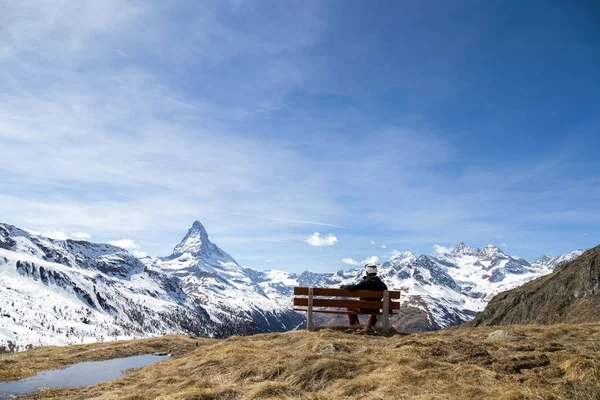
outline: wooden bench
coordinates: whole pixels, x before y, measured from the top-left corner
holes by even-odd
[[[395,310],[400,310],[400,305],[399,301],[392,301],[400,299],[400,291],[368,291],[362,290],[353,292],[345,289],[329,288],[294,287],[294,298],[293,303],[295,311],[305,311],[307,320],[307,331],[313,331],[313,312],[336,314],[347,314],[355,315],[364,314],[381,316],[384,332],[389,333],[390,329],[389,320],[389,316]],[[381,311],[377,313],[348,311],[347,308],[366,309],[376,309]],[[368,301],[356,299],[360,297],[365,298],[381,298],[383,301]],[[345,299],[338,298],[343,296]],[[335,308],[339,310],[330,309]]]

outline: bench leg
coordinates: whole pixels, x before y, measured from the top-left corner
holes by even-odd
[[[383,330],[385,334],[389,334],[390,332],[389,315],[389,292],[384,290],[382,320]]]
[[[383,329],[384,333],[389,334],[390,332],[389,316],[387,314],[383,314],[385,315],[382,315],[382,321]]]
[[[307,325],[307,330],[309,331],[313,331],[313,287],[309,288],[308,299],[308,305],[306,313]]]

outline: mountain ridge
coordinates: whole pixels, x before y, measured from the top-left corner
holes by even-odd
[[[242,269],[233,258],[209,242],[205,229],[196,223],[180,244],[191,244],[190,240],[197,233],[205,241],[197,246],[176,246],[175,257],[138,259],[126,250],[116,246],[80,241],[52,239],[23,230],[8,224],[0,224],[0,340],[0,346],[16,346],[22,349],[27,345],[68,344],[141,337],[171,333],[179,333],[210,337],[224,337],[234,334],[249,334],[293,329],[302,323],[303,317],[265,298],[264,294],[252,289],[252,283],[243,279]]]
[[[275,270],[260,271],[240,265],[232,256],[210,241],[206,228],[199,221],[195,221],[169,256],[137,258],[121,247],[84,241],[50,239],[7,224],[0,224],[0,294],[12,302],[0,302],[0,343],[17,342],[21,345],[62,344],[146,336],[173,332],[211,337],[289,330],[305,326],[304,316],[291,310],[293,286],[335,287],[360,279],[363,274],[362,267],[328,273],[311,272],[293,273]],[[416,255],[411,252],[398,253],[380,265],[380,274],[390,289],[402,290],[401,311],[391,322],[406,332],[434,330],[471,320],[495,294],[547,273],[560,261],[576,256],[576,252],[550,259],[543,259],[536,267],[521,258],[510,256],[492,244],[482,249],[472,248],[462,243],[437,255]],[[325,324],[345,323],[344,319],[330,319],[319,316],[316,323]],[[35,299],[45,295],[43,307]]]

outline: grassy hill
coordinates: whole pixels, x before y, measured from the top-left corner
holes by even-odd
[[[102,344],[39,348],[23,353],[0,356],[0,376],[7,379],[7,367],[22,371],[19,375],[28,375],[51,364],[49,358],[64,363],[136,354],[176,348],[178,354],[171,359],[131,372],[122,379],[79,389],[47,389],[25,398],[84,399],[194,399],[198,400],[255,399],[521,399],[600,399],[600,324],[525,326],[462,328],[410,335],[386,337],[359,332],[327,329],[312,333],[301,331],[217,340],[195,339],[179,336]]]

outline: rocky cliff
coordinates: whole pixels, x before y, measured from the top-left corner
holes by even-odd
[[[474,320],[469,323],[473,326],[484,325],[536,324],[570,323],[600,321],[600,245],[585,252],[575,260],[562,264],[552,273],[534,280],[514,289],[503,292],[495,296],[486,307],[484,311],[478,314]]]

